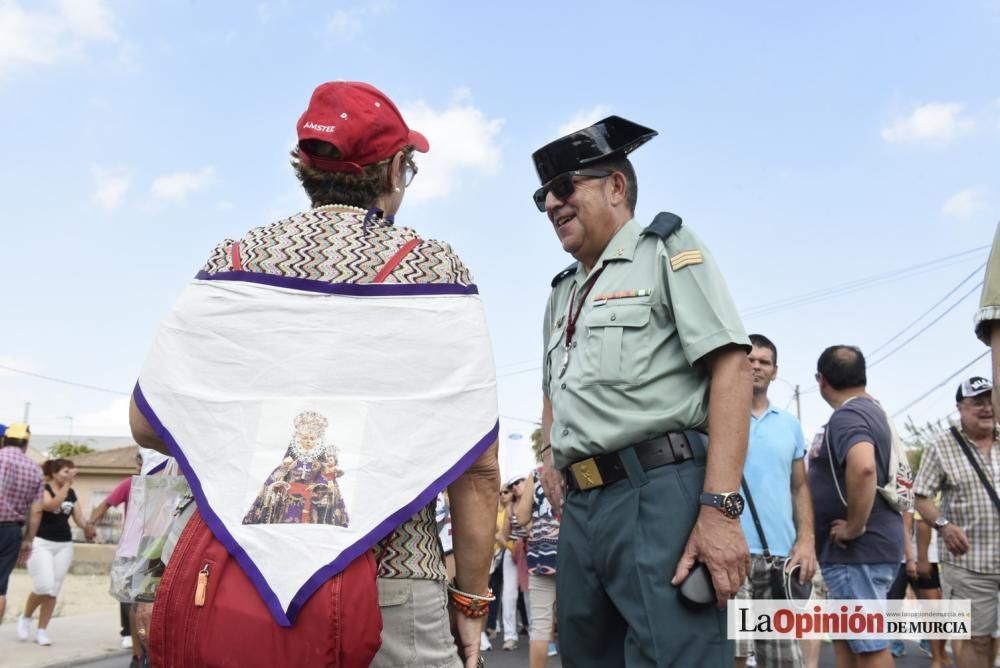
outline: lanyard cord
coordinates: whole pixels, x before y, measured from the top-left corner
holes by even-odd
[[[573,308],[578,286],[574,283],[574,288],[569,301],[569,308],[567,318],[566,340],[565,345],[567,349],[571,346],[572,341],[575,334],[576,325],[586,299],[604,268],[604,265],[596,271],[581,295],[574,315]]]

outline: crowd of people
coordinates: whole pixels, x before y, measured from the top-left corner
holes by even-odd
[[[206,665],[219,656],[267,664],[477,667],[495,642],[513,651],[522,625],[528,627],[530,666],[540,668],[557,651],[566,666],[818,666],[820,641],[773,640],[727,641],[727,600],[792,598],[879,599],[905,596],[908,585],[919,598],[969,599],[974,613],[969,641],[927,644],[933,667],[992,668],[996,659],[1000,581],[1000,446],[996,425],[998,397],[986,377],[967,378],[957,389],[958,424],[927,446],[912,486],[892,418],[869,390],[865,354],[853,345],[831,345],[818,356],[815,381],[833,414],[808,447],[797,418],[773,405],[767,393],[778,372],[778,344],[763,334],[747,335],[716,261],[699,237],[678,216],[663,211],[644,227],[635,218],[639,181],[628,155],[657,135],[654,130],[614,115],[547,144],[532,155],[541,186],[532,197],[574,263],[553,278],[543,321],[541,463],[501,486],[494,429],[474,445],[441,451],[433,482],[415,484],[416,501],[403,512],[379,500],[417,476],[374,447],[356,459],[343,447],[324,484],[344,477],[337,522],[310,522],[316,486],[303,478],[298,509],[278,524],[241,521],[260,486],[242,466],[221,473],[198,434],[219,427],[222,402],[240,403],[227,428],[264,422],[266,400],[320,405],[343,381],[366,396],[364,432],[374,443],[406,421],[415,450],[436,433],[460,431],[496,407],[489,393],[446,420],[428,408],[408,409],[409,395],[391,397],[396,413],[376,410],[390,390],[381,374],[347,374],[345,351],[398,373],[420,363],[405,354],[442,355],[425,333],[466,332],[462,342],[486,338],[468,298],[478,295],[471,274],[447,243],[425,239],[394,221],[417,171],[414,154],[431,148],[384,93],[366,83],[332,81],[317,88],[298,123],[292,164],[313,208],[215,247],[192,290],[212,299],[180,301],[140,377],[129,415],[137,443],[176,457],[195,494],[199,509],[183,531],[153,605],[139,606],[134,626],[154,665]],[[17,454],[27,436],[15,431],[0,454],[2,481],[16,481],[20,505],[2,507],[0,565],[39,554],[40,586],[29,603],[40,610],[39,643],[60,581],[60,540],[41,537],[36,508],[83,520],[73,508],[68,470],[54,463],[44,484]],[[211,340],[220,370],[235,373],[261,364],[259,351],[202,314],[242,312],[249,305],[293,338],[284,345],[312,353],[309,383],[276,378],[254,394],[240,385],[223,398],[210,373],[194,391],[174,369],[203,354],[191,347]],[[890,667],[901,649],[883,638],[833,640],[838,667]],[[1000,358],[1000,252],[995,246],[977,325],[978,336],[994,347],[994,378]],[[484,386],[474,348],[454,348],[447,376],[461,394]],[[276,537],[329,539],[338,546],[321,570],[292,557]],[[318,313],[348,295],[353,322],[316,318],[308,332],[289,329],[301,294]],[[333,446],[302,447],[295,438],[288,447],[286,469],[320,467]],[[246,461],[268,461],[287,447],[256,437],[243,445]],[[389,318],[392,336],[357,348],[352,327],[379,328]],[[188,621],[191,601],[216,632],[207,644]],[[262,572],[260,558],[283,559],[280,579]],[[211,498],[201,487],[206,479],[231,493]],[[357,482],[373,472],[385,472],[376,490]],[[426,401],[424,387],[402,388]],[[292,581],[288,602],[275,593]]]
[[[74,544],[70,520],[81,530],[84,540],[93,541],[97,533],[97,526],[109,508],[127,504],[132,477],[127,477],[86,517],[72,484],[78,474],[74,461],[64,458],[49,459],[39,465],[26,455],[31,436],[30,426],[24,423],[0,424],[0,620],[4,616],[9,579],[16,565],[25,566],[31,581],[31,589],[16,621],[15,634],[20,641],[32,641],[42,646],[52,645],[48,631],[62,586],[73,562]],[[130,604],[121,603],[121,647],[133,650],[133,665],[139,665],[141,647],[134,636]],[[137,455],[137,473],[142,461],[141,455]]]

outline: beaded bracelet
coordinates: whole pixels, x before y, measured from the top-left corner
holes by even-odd
[[[454,586],[448,584],[449,604],[464,615],[471,618],[479,618],[485,616],[488,612],[489,604],[496,599],[491,589],[487,589],[487,596],[481,596],[464,592],[455,588]]]

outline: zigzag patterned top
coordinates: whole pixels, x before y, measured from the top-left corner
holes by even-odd
[[[414,231],[405,227],[398,228],[379,218],[374,218],[366,223],[364,213],[331,209],[313,209],[263,227],[252,229],[241,239],[239,249],[244,271],[338,283],[371,283],[381,268],[408,242],[419,238]],[[471,285],[473,281],[469,271],[448,244],[434,240],[422,240],[385,279],[384,283],[409,284],[436,283]],[[231,251],[234,240],[225,240],[214,249],[204,268],[209,273],[233,271]]]
[[[323,208],[300,213],[267,226],[250,230],[239,242],[239,252],[243,271],[316,280],[334,283],[371,283],[384,265],[408,242],[418,237],[414,231],[404,227],[398,228],[379,218],[365,222],[365,213]],[[437,531],[433,501],[378,544],[379,577],[445,580],[447,576]],[[421,240],[383,282],[401,284],[441,283],[472,285],[471,274],[448,244],[434,240]],[[233,272],[232,253],[233,240],[227,238],[214,249],[204,268],[207,273]]]

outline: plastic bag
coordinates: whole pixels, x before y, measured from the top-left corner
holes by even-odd
[[[189,485],[182,475],[133,476],[129,500],[129,507],[118,548],[111,569],[111,595],[121,602],[152,601],[166,565],[162,559],[163,548],[171,531],[183,509],[190,501],[191,495]],[[177,472],[175,467],[167,473]]]

